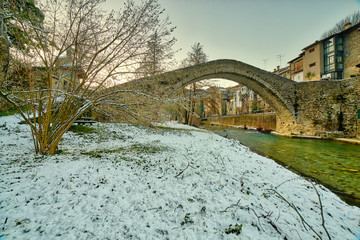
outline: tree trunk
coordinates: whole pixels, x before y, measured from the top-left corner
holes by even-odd
[[[9,46],[7,42],[4,38],[0,38],[0,83],[4,83],[7,73],[9,64]]]

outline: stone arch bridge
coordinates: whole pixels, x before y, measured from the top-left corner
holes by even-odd
[[[131,84],[138,83],[145,84],[150,89],[157,84],[163,87],[164,91],[171,91],[175,89],[179,89],[191,83],[207,79],[214,78],[224,79],[233,81],[248,87],[259,95],[273,107],[277,115],[277,122],[276,131],[282,133],[296,135],[318,135],[327,131],[334,132],[341,131],[348,137],[356,137],[358,120],[358,109],[360,109],[360,78],[356,78],[332,81],[313,81],[297,82],[290,80],[241,62],[233,60],[217,60],[193,66],[168,72],[151,77],[140,79],[130,82]]]

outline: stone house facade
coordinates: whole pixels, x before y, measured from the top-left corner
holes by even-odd
[[[360,64],[360,24],[357,24],[352,28],[347,31],[344,37],[344,78],[348,78],[353,76],[355,75],[359,75],[360,71],[359,72],[360,66],[356,66]]]

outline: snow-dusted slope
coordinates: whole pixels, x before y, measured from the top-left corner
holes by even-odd
[[[214,134],[190,128],[184,130],[150,129],[121,124],[99,124],[95,126],[97,133],[79,135],[71,132],[65,135],[60,147],[64,151],[60,154],[43,157],[34,155],[31,136],[27,126],[16,124],[19,120],[13,117],[0,117],[0,239],[240,239],[317,239],[316,234],[327,240],[327,234],[322,224],[322,218],[317,189],[322,203],[325,226],[332,239],[355,239],[359,233],[360,209],[346,204],[322,185],[315,185],[316,190],[311,183],[280,166],[270,159],[257,155],[236,141],[223,138]],[[166,126],[180,128],[173,123]]]

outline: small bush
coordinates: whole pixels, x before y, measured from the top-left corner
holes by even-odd
[[[190,213],[186,213],[183,221],[180,223],[181,225],[182,226],[186,224],[193,224],[194,222],[190,217]]]
[[[231,223],[228,228],[225,231],[226,234],[234,233],[234,234],[238,235],[240,234],[242,230],[242,226],[244,225],[240,224],[235,224],[235,227],[234,225],[233,227]]]

